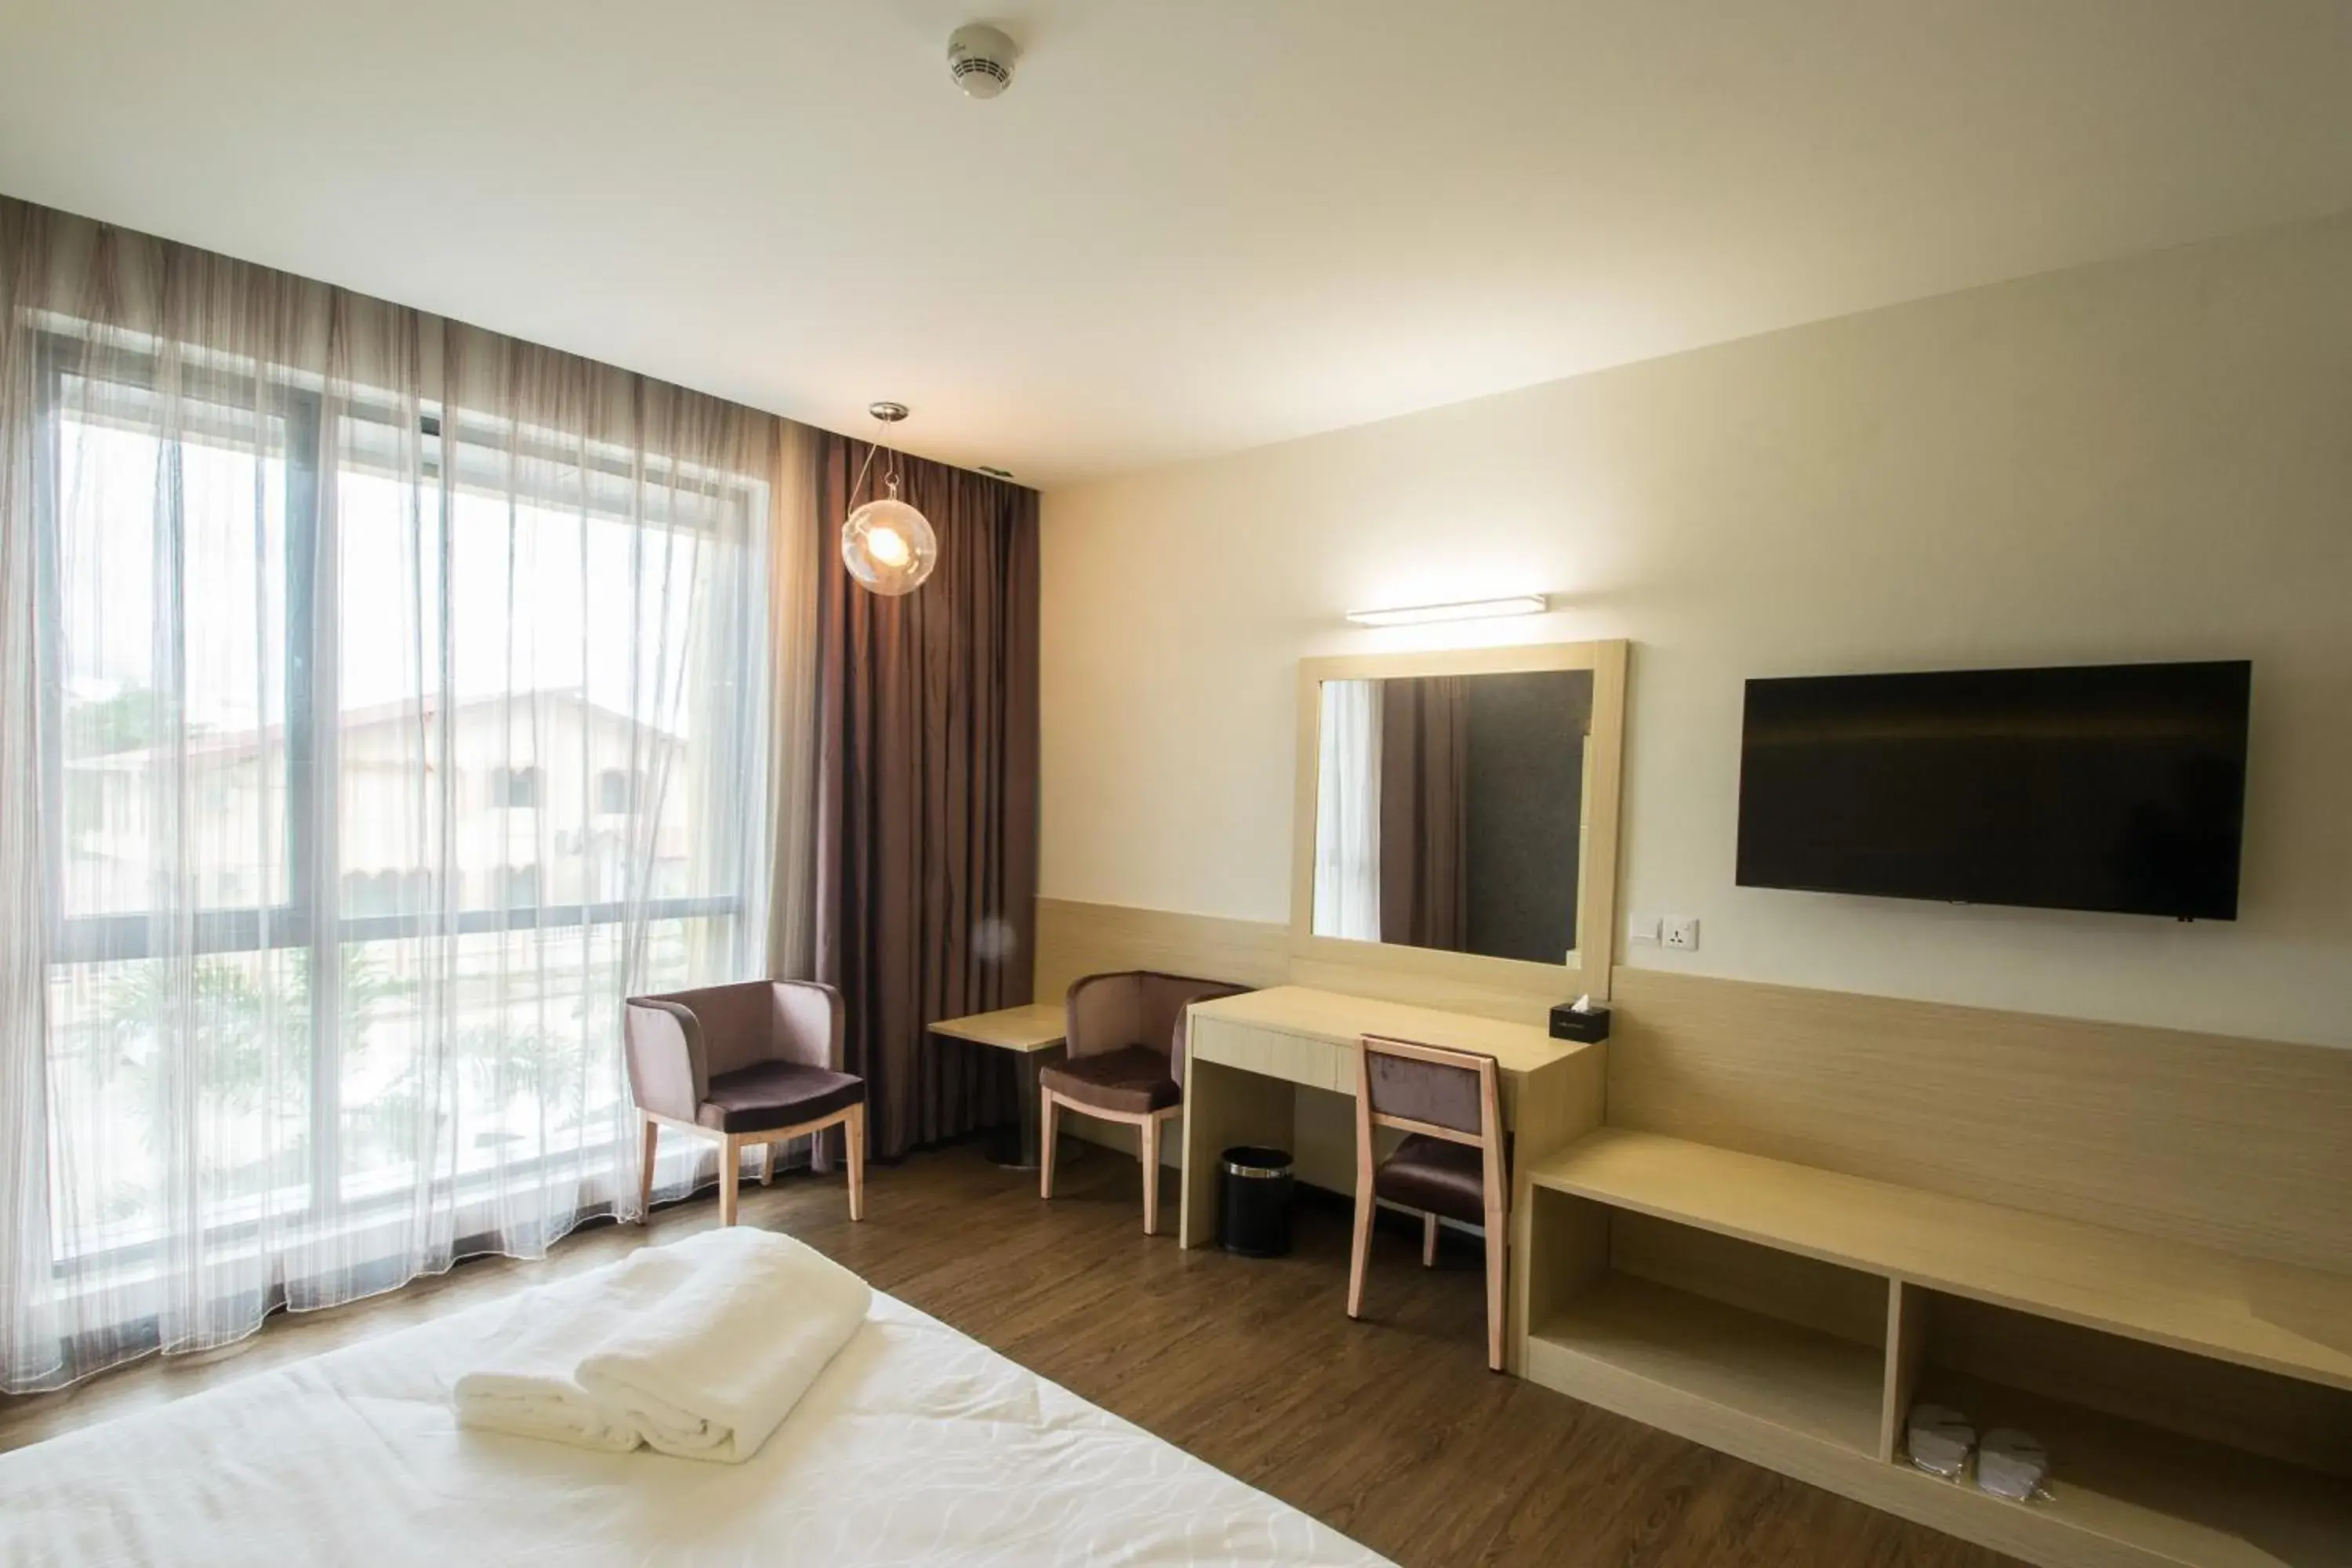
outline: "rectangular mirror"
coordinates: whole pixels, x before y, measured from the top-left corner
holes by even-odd
[[[1337,679],[1321,682],[1313,934],[1552,963],[1570,963],[1575,947],[1592,677],[1591,670],[1540,670],[1473,675]]]
[[[1301,668],[1301,864],[1294,882],[1293,932],[1312,943],[1363,943],[1580,971],[1605,963],[1613,904],[1616,775],[1622,700],[1623,644],[1586,644],[1307,661]]]

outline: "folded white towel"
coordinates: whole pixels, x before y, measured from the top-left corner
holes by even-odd
[[[529,1293],[516,1303],[522,1331],[455,1382],[452,1399],[461,1426],[622,1453],[638,1447],[643,1436],[625,1413],[595,1399],[578,1381],[578,1365],[614,1329],[635,1295],[628,1287],[628,1260],[593,1277]]]
[[[729,1227],[636,1254],[630,1261],[660,1300],[617,1324],[578,1363],[577,1382],[590,1396],[625,1419],[656,1449],[680,1457],[738,1464],[756,1452],[865,1321],[873,1293],[861,1279],[793,1238],[749,1227]]]

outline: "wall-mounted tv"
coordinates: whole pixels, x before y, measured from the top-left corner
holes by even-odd
[[[2200,919],[2237,917],[2251,663],[2227,661],[1749,679],[1747,685],[1740,784],[1737,880],[1741,886]]]

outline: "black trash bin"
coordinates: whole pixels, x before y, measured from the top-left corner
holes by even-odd
[[[1221,1175],[1221,1238],[1225,1250],[1248,1257],[1277,1257],[1291,1250],[1294,1174],[1290,1152],[1267,1147],[1236,1146],[1223,1150]]]

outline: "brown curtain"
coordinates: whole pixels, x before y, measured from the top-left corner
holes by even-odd
[[[926,515],[940,539],[935,571],[922,586],[902,598],[877,597],[856,584],[839,560],[838,534],[867,444],[824,434],[815,466],[819,531],[816,962],[818,977],[841,988],[846,1003],[845,1067],[867,1079],[874,1152],[882,1157],[1015,1117],[1011,1061],[997,1050],[927,1037],[930,1022],[1020,1004],[1031,997],[1037,850],[1039,539],[1036,491],[937,463],[898,457],[899,496]],[[878,494],[883,462],[877,463],[856,503]]]
[[[1466,819],[1468,719],[1465,681],[1456,676],[1390,679],[1382,682],[1380,868],[1381,940],[1386,942],[1458,951],[1467,948]]]

